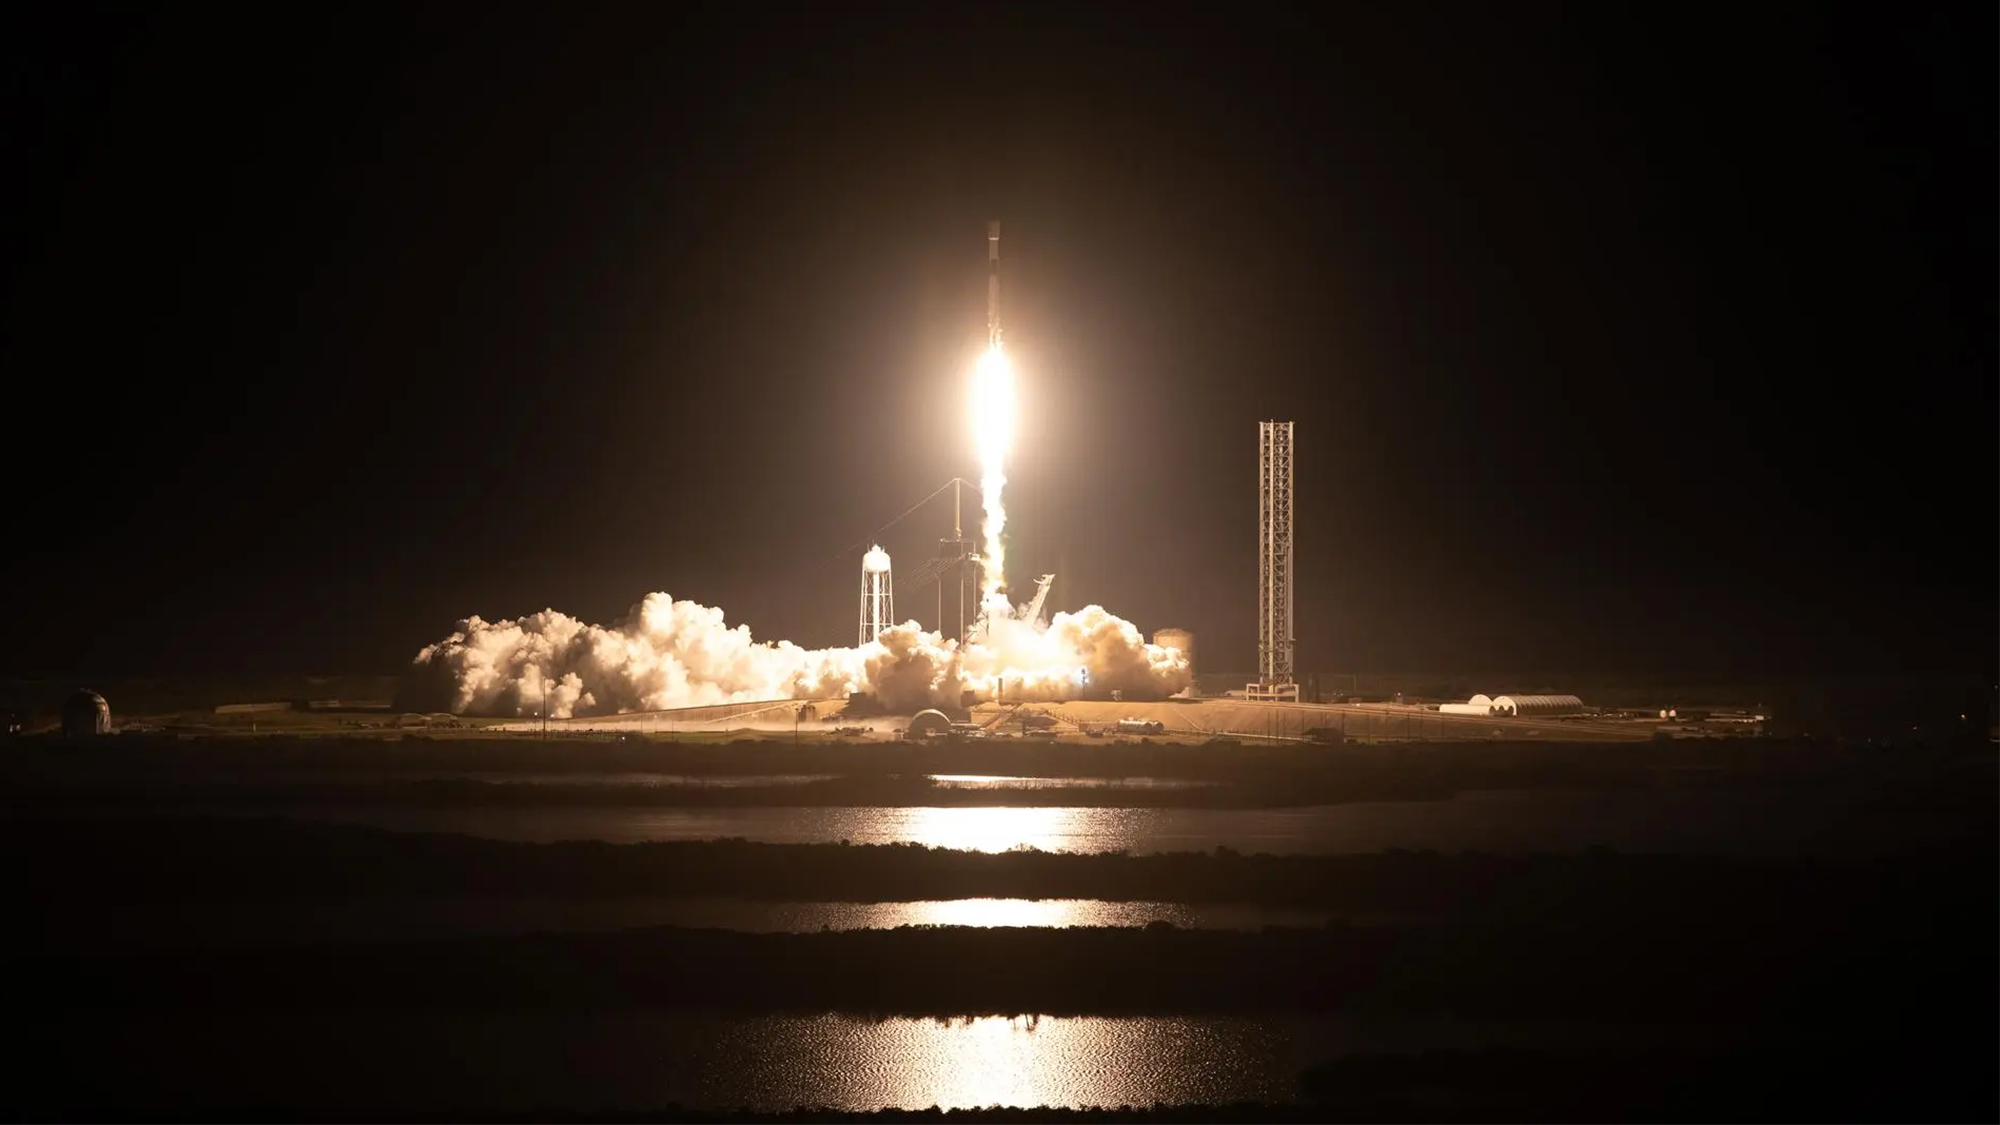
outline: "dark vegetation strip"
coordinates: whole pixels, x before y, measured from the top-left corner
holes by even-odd
[[[1735,791],[1786,797],[1833,791],[1872,801],[1925,801],[1968,804],[2000,780],[1994,757],[1915,753],[1891,759],[1836,753],[1813,758],[1750,743],[1736,752],[1679,752],[1651,747],[1551,747],[1401,748],[1393,759],[1371,750],[1262,749],[1235,761],[1202,747],[1204,756],[1147,761],[1097,756],[1087,747],[1066,776],[1081,779],[1148,776],[1196,783],[1176,786],[1049,785],[1037,788],[965,787],[935,783],[926,771],[1049,777],[1050,762],[939,760],[905,762],[906,773],[871,773],[857,761],[801,749],[812,760],[770,761],[752,753],[733,765],[740,775],[771,779],[743,786],[643,780],[510,781],[484,777],[416,777],[401,769],[354,768],[338,751],[319,763],[283,752],[258,763],[204,760],[204,752],[150,754],[89,748],[67,758],[42,750],[0,757],[0,809],[21,812],[89,809],[147,811],[200,808],[269,811],[356,807],[397,808],[1087,807],[1231,809],[1307,807],[1369,801],[1445,800],[1479,790],[1626,792]],[[716,778],[720,758],[706,753],[684,762],[670,746],[651,769],[658,777]],[[634,772],[614,744],[615,763],[596,761],[603,747],[572,748],[572,759],[590,760],[598,771]],[[775,775],[791,767],[835,776],[780,782]],[[1038,759],[1046,747],[1020,751]]]
[[[1093,778],[1160,777],[1234,783],[1289,781],[1324,772],[1355,783],[1485,788],[1551,785],[1578,787],[1645,782],[1660,772],[1796,779],[1937,773],[1942,770],[1993,770],[1983,743],[1884,748],[1795,740],[1690,740],[1596,744],[1580,742],[1497,742],[1319,745],[1219,741],[1203,743],[1042,743],[1002,741],[931,745],[898,742],[766,741],[683,743],[661,739],[545,741],[531,737],[376,740],[274,736],[188,739],[125,735],[94,744],[34,743],[10,747],[0,766],[10,777],[178,779],[230,771],[352,771],[371,774],[530,773],[650,773],[696,775],[816,775],[884,776],[941,773]]]
[[[1058,807],[1233,809],[1296,807],[1385,800],[1446,800],[1459,790],[1422,778],[1345,780],[1323,777],[1233,785],[1172,788],[1073,786],[970,788],[939,784],[922,775],[903,777],[857,777],[760,785],[717,785],[661,783],[513,783],[464,778],[360,782],[181,782],[91,786],[14,786],[0,797],[0,807],[146,810],[188,808],[303,811],[349,807],[424,809],[487,808],[607,808]]]
[[[1608,851],[1520,856],[1396,851],[1353,855],[1244,855],[1231,850],[1140,855],[954,851],[917,845],[766,844],[739,840],[613,844],[598,842],[527,843],[266,818],[14,818],[0,821],[0,871],[18,901],[47,903],[112,896],[187,901],[327,896],[720,897],[770,901],[892,902],[980,897],[1251,904],[1462,917],[1664,918],[1719,911],[1745,918],[1810,910],[1829,918],[1902,910],[1921,916],[1941,903],[1990,902],[2000,865],[1986,836],[1961,853],[1913,855],[1853,862],[1641,855]]]
[[[1590,792],[1753,791],[1791,796],[1836,787],[1840,779],[1818,774],[1793,779],[1636,769],[1625,774],[1575,778],[1513,776],[1490,778],[1482,786],[1446,781],[1414,772],[1401,776],[1344,776],[1323,772],[1291,778],[1177,787],[1060,785],[971,788],[938,783],[925,776],[839,778],[790,783],[721,786],[692,783],[523,783],[460,778],[342,782],[314,781],[205,782],[190,780],[84,786],[19,784],[0,792],[0,807],[46,811],[58,809],[157,810],[184,808],[303,811],[349,807],[424,809],[501,808],[608,808],[1059,807],[1218,809],[1294,808],[1386,801],[1444,801],[1476,788],[1545,789],[1587,788]],[[1871,799],[1892,799],[1895,778],[1851,781],[1848,790]],[[1947,782],[1944,795],[1964,792],[1961,782]]]
[[[622,1008],[887,1015],[1182,1015],[1281,1011],[1571,1017],[1725,1024],[1737,1030],[1840,1025],[1863,1013],[1876,1025],[1991,1037],[1994,987],[1993,926],[1962,918],[1850,920],[1834,929],[1818,918],[1747,926],[1727,918],[1687,919],[1679,926],[1540,923],[1377,930],[1351,927],[1263,930],[905,928],[784,934],[664,928],[617,933],[121,956],[22,955],[11,959],[14,1013],[135,1008],[148,1010],[478,1008],[549,1010]]]

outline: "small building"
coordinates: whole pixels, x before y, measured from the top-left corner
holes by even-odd
[[[63,737],[70,739],[90,738],[111,733],[111,721],[108,703],[102,695],[92,690],[82,689],[73,694],[64,704],[61,715],[61,726]]]

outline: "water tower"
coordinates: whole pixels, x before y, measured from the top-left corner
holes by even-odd
[[[877,639],[880,633],[894,622],[893,605],[893,587],[890,556],[878,545],[873,545],[863,557],[858,645],[865,645]]]
[[[1195,645],[1193,633],[1185,629],[1177,628],[1164,628],[1154,632],[1151,643],[1158,647],[1175,649],[1180,651],[1188,662],[1191,678],[1194,671]]]

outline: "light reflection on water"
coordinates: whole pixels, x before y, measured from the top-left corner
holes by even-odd
[[[1093,778],[1083,777],[1033,777],[1008,775],[952,774],[929,775],[932,781],[944,788],[985,789],[1109,788],[1136,789],[1180,789],[1213,788],[1218,785],[1214,782],[1193,779],[1148,777]]]
[[[757,1066],[737,1078],[761,1090],[820,1090],[827,1100],[845,1107],[942,1107],[1149,1104],[1154,1101],[1289,1100],[1296,1096],[1296,1065],[1285,1033],[1240,1020],[994,1017],[949,1020],[894,1019],[867,1026],[831,1018],[763,1025]],[[851,1052],[857,1065],[834,1072],[826,1063]],[[804,1050],[784,1050],[788,1039]]]
[[[1374,802],[1278,809],[1211,809],[1072,807],[392,808],[323,808],[304,814],[313,819],[531,841],[594,839],[616,842],[737,838],[776,843],[915,843],[992,852],[1018,848],[1088,852],[1206,851],[1224,846],[1248,853],[1343,854],[1406,849],[1509,852],[1574,851],[1599,845],[1634,852],[1758,855],[1809,855],[1960,843],[1968,827],[1946,816],[1913,816],[1848,795],[1691,792],[1576,793],[1554,792],[1470,793],[1444,801]]]
[[[1053,852],[1068,847],[1082,818],[1077,816],[1079,810],[1067,808],[1032,808],[987,807],[974,809],[929,808],[880,809],[876,811],[899,813],[901,838],[928,846],[982,852],[998,852],[1021,847]],[[984,813],[969,816],[963,813]]]
[[[1074,1106],[1293,1099],[1299,1070],[1321,1059],[1359,1050],[1414,1050],[1499,1044],[1553,1048],[1665,1042],[1678,1032],[1545,1022],[1311,1017],[860,1019],[838,1016],[736,1016],[640,1011],[490,1011],[353,1012],[310,1011],[211,1013],[194,1022],[155,1012],[107,1011],[56,1016],[32,1045],[90,1073],[118,1073],[123,1097],[182,1105],[190,1088],[231,1097],[242,1105],[285,1105],[311,1090],[321,1110],[496,1111],[660,1108],[669,1103],[776,1111],[803,1104],[846,1109],[1059,1105]]]

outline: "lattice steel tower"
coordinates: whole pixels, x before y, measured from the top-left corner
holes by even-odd
[[[1254,698],[1297,700],[1298,694],[1294,665],[1294,541],[1293,536],[1294,422],[1261,421],[1259,448],[1259,684],[1249,686]]]

